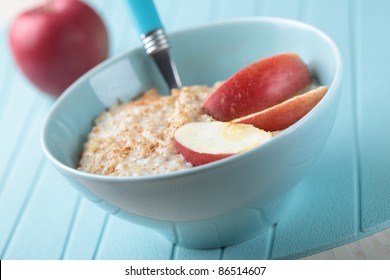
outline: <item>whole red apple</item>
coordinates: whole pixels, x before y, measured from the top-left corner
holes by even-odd
[[[107,58],[109,45],[108,32],[101,18],[91,7],[81,1],[75,0],[50,0],[40,6],[20,14],[11,25],[9,32],[9,40],[12,52],[17,64],[32,83],[46,93],[56,96],[60,95],[67,87],[88,70]]]

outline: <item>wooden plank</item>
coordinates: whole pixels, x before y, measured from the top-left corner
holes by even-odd
[[[37,181],[45,160],[41,151],[39,137],[45,113],[51,103],[47,102],[42,102],[34,113],[29,115],[29,125],[24,133],[25,138],[21,141],[13,143],[18,146],[19,153],[14,153],[14,157],[8,161],[8,173],[1,178],[2,188],[0,195],[0,219],[1,223],[0,238],[0,259],[12,236],[14,230],[18,224],[19,218],[23,215],[24,209],[30,198],[36,186]],[[20,175],[22,170],[23,176]]]
[[[110,56],[115,55],[123,51],[128,49],[127,44],[131,45],[130,44],[129,39],[133,38],[135,43],[136,42],[135,38],[139,39],[133,26],[134,25],[129,25],[129,17],[124,1],[105,1],[104,12],[102,16],[106,24],[107,28],[109,32],[110,44]]]
[[[191,2],[191,6],[185,1],[176,1],[171,2],[170,9],[164,18],[164,22],[167,32],[171,32],[188,28],[203,24],[209,20],[212,2],[215,1],[200,0]]]
[[[63,259],[81,260],[86,259],[88,260],[93,259],[95,254],[98,243],[106,222],[108,214],[93,203],[85,199],[82,199],[73,225],[70,232],[67,244],[64,249]]]
[[[320,28],[334,39],[340,48],[344,59],[345,67],[343,87],[341,89],[341,100],[335,125],[324,151],[313,168],[297,188],[297,196],[293,207],[288,217],[279,223],[276,231],[275,244],[273,248],[272,258],[292,258],[301,257],[330,247],[335,244],[356,238],[359,228],[360,219],[359,214],[359,190],[357,168],[357,155],[354,126],[353,95],[352,89],[353,81],[351,74],[351,62],[349,34],[350,30],[349,11],[350,7],[346,1],[314,1],[309,5],[310,10],[301,14],[307,14],[306,21]],[[328,20],[331,13],[332,21]],[[336,3],[338,8],[334,9]]]
[[[223,249],[198,250],[185,248],[178,246],[173,247],[172,259],[191,260],[217,260],[221,259],[222,255]]]
[[[64,248],[64,244],[74,216],[74,212],[77,202],[78,194],[50,164],[45,162],[43,169],[38,179],[36,188],[33,192],[20,218],[4,255],[4,259],[60,259]]]
[[[210,15],[210,20],[223,20],[232,18],[243,17],[247,17],[261,14],[262,10],[262,1],[256,0],[248,0],[236,1],[222,0],[218,2],[216,1],[211,1],[212,3]]]
[[[5,85],[5,92],[1,93],[8,96],[2,100],[4,107],[0,116],[0,156],[0,191],[3,186],[3,181],[7,178],[13,163],[13,159],[20,151],[19,147],[24,143],[29,124],[29,120],[34,113],[40,102],[41,94],[33,89],[20,74],[15,72],[16,71],[14,67],[8,67],[9,74],[7,75],[6,79],[12,81],[11,85]]]
[[[266,0],[268,1],[264,1],[263,9],[263,13],[261,13],[265,16],[274,17],[279,17],[293,19],[299,19],[302,15],[300,11],[306,11],[308,7],[304,7],[302,6],[307,5],[306,1],[298,0],[292,0],[288,1],[282,0]]]
[[[100,242],[97,246],[95,259],[170,259],[172,252],[173,245],[163,237],[157,233],[151,230],[131,223],[114,216],[109,216],[109,218],[105,228]]]
[[[9,96],[9,94],[7,94],[9,86],[11,85],[11,82],[10,77],[12,78],[13,77],[8,70],[10,66],[11,62],[11,58],[9,52],[7,35],[6,37],[7,28],[1,26],[0,31],[0,67],[0,119],[6,103]]]
[[[98,12],[106,26],[109,36],[109,56],[113,56],[128,50],[136,46],[141,46],[140,40],[128,11],[125,1],[115,1],[93,0],[86,1]]]
[[[355,66],[356,79],[357,125],[359,140],[359,145],[362,193],[362,231],[369,232],[376,231],[381,228],[390,226],[389,220],[390,212],[390,174],[389,170],[390,154],[390,148],[388,144],[390,140],[390,117],[389,110],[390,98],[388,77],[390,73],[389,63],[390,59],[390,40],[387,35],[390,22],[390,6],[388,1],[375,1],[371,4],[362,0],[357,7],[356,13],[352,23],[355,27],[356,62]]]
[[[272,247],[274,240],[275,231],[275,227],[273,227],[252,239],[236,245],[231,246],[224,248],[222,256],[223,259],[248,260],[269,259],[272,252]]]

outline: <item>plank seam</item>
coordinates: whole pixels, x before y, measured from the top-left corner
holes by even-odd
[[[301,21],[307,21],[308,17],[308,14],[310,2],[309,0],[300,0],[299,4],[298,9],[297,19]]]
[[[70,222],[68,231],[66,235],[62,250],[60,257],[61,260],[63,260],[65,255],[66,255],[67,250],[70,239],[74,231],[75,227],[75,222],[79,213],[79,211],[81,203],[81,196],[82,195],[78,194],[73,213],[72,212],[71,222]]]
[[[276,233],[277,224],[274,224],[270,229],[268,242],[267,243],[268,245],[266,255],[268,260],[272,259],[273,250],[274,244]]]
[[[210,9],[208,17],[208,22],[214,22],[219,20],[224,17],[222,15],[224,9],[223,4],[225,3],[218,0],[213,0],[215,1],[210,1],[209,9]]]
[[[124,17],[117,17],[118,14],[123,13],[123,6],[120,6],[120,1],[114,1],[114,7],[110,7],[109,10],[112,11],[112,17],[117,18],[118,18],[123,21],[122,23],[122,27],[121,31],[122,32],[116,33],[122,37],[116,38],[112,38],[115,40],[112,40],[111,44],[110,53],[111,55],[115,55],[119,53],[121,49],[121,44],[124,37],[125,39],[127,35],[128,34],[124,32],[125,30],[125,25],[123,24],[125,19]],[[119,27],[115,29],[119,30]],[[111,32],[114,34],[117,32]],[[109,3],[109,1],[106,2]],[[124,10],[127,11],[127,10],[128,9]]]
[[[11,62],[10,58],[7,58],[4,66],[7,70],[6,70],[4,75],[1,80],[0,80],[3,85],[1,89],[0,94],[4,92],[4,98],[0,104],[0,119],[1,119],[4,112],[4,108],[5,108],[8,102],[10,94],[9,92],[10,88],[10,86],[13,82],[15,78],[15,71],[10,71],[9,67],[11,66]]]
[[[221,260],[225,259],[224,258],[225,247],[221,247],[219,253],[218,259]]]
[[[168,19],[173,19],[175,20],[170,20],[170,30],[166,30],[168,34],[179,29],[178,27],[179,23],[180,15],[182,15],[183,4],[181,3],[184,1],[171,1],[169,4],[169,6],[168,15],[173,12],[176,14],[173,17],[167,16]]]
[[[353,142],[354,150],[354,157],[355,183],[355,188],[356,202],[355,206],[356,228],[356,232],[359,233],[363,232],[361,218],[362,220],[362,206],[361,208],[362,201],[361,170],[360,143],[359,139],[358,114],[358,98],[357,98],[359,91],[357,85],[357,73],[356,69],[358,62],[357,49],[356,51],[357,41],[357,36],[358,32],[357,27],[357,13],[358,11],[357,6],[359,2],[349,0],[349,29],[350,39],[349,37],[350,45],[351,84],[352,100],[352,125],[354,138]]]
[[[21,207],[13,224],[9,234],[6,240],[5,245],[3,249],[0,253],[0,259],[4,259],[5,254],[6,255],[8,248],[12,241],[12,239],[20,223],[19,222],[23,217],[26,210],[30,203],[34,193],[37,188],[37,184],[42,174],[42,171],[44,167],[46,162],[45,158],[42,157],[39,162],[38,165],[37,171],[34,177],[33,178],[31,186],[28,191],[24,199],[23,200],[22,207]]]
[[[96,258],[100,250],[101,244],[104,237],[104,235],[106,231],[106,229],[108,222],[110,214],[106,213],[105,215],[106,215],[103,222],[100,234],[99,235],[97,242],[92,258],[94,260],[96,260]]]
[[[170,260],[175,260],[177,257],[177,245],[174,243],[172,243],[172,247],[170,256]]]
[[[11,155],[13,155],[14,160],[10,161],[5,167],[4,172],[4,174],[2,178],[0,178],[0,195],[1,195],[3,187],[5,186],[11,172],[20,153],[21,149],[20,149],[24,144],[27,138],[25,137],[28,131],[28,133],[30,133],[29,129],[31,116],[32,116],[35,111],[36,113],[37,104],[39,100],[36,96],[35,99],[30,105],[29,111],[26,115],[26,117],[21,127],[21,129],[19,135],[16,140],[16,141],[11,149],[12,149]],[[39,108],[40,111],[43,108]],[[43,106],[41,103],[41,107]]]

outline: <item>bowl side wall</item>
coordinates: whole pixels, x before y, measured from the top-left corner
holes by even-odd
[[[328,39],[311,27],[297,23],[283,20],[243,20],[194,29],[186,32],[179,32],[171,36],[172,52],[180,73],[185,84],[212,84],[216,81],[225,79],[244,66],[260,58],[284,52],[295,52],[301,56],[321,83],[329,88],[328,94],[307,116],[265,145],[237,156],[207,166],[160,176],[147,176],[143,178],[110,178],[82,173],[74,170],[75,165],[88,131],[92,128],[94,118],[117,98],[123,101],[133,98],[140,92],[154,86],[163,88],[161,79],[155,67],[140,49],[128,52],[109,61],[91,71],[72,86],[56,105],[49,117],[44,134],[44,146],[49,157],[60,171],[85,186],[87,190],[111,204],[129,213],[156,220],[182,222],[208,219],[222,215],[249,204],[260,209],[266,207],[270,202],[288,192],[304,175],[322,150],[333,124],[338,97],[340,58]],[[128,83],[128,76],[121,72],[131,67],[131,84]],[[101,92],[100,87],[107,83],[111,84],[106,91]],[[123,90],[129,86],[129,90]]]

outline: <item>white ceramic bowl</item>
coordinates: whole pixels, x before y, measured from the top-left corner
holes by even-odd
[[[226,79],[238,70],[256,60],[279,53],[294,52],[300,55],[320,83],[328,87],[328,93],[309,114],[264,145],[238,155],[203,166],[161,175],[134,177],[117,177],[88,174],[75,169],[87,133],[91,130],[94,118],[117,99],[125,101],[136,97],[140,93],[152,87],[168,92],[154,64],[141,48],[132,50],[109,60],[96,67],[77,81],[58,99],[48,116],[42,135],[42,145],[48,159],[81,193],[109,212],[135,223],[155,229],[176,244],[194,248],[211,248],[225,246],[246,240],[273,225],[285,215],[292,200],[293,188],[311,167],[323,148],[333,125],[337,109],[342,68],[342,62],[339,51],[333,41],[316,28],[295,21],[273,18],[245,18],[181,31],[170,35],[173,56],[185,85],[202,84],[212,85],[216,81]]]

